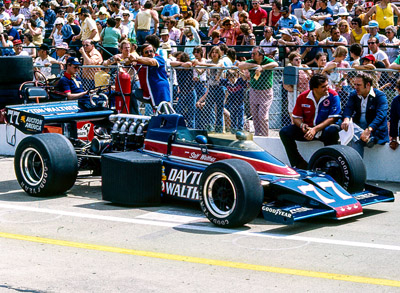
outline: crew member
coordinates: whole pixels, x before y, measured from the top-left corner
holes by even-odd
[[[309,141],[317,139],[323,142],[325,146],[328,145],[337,144],[339,139],[339,126],[335,124],[340,116],[341,109],[340,104],[340,99],[337,93],[333,90],[329,89],[328,78],[324,75],[317,73],[312,76],[310,80],[310,90],[301,93],[297,99],[293,112],[293,124],[282,128],[279,134],[290,162],[291,166],[306,170],[308,164],[300,154],[295,141]]]
[[[89,91],[84,91],[81,79],[75,75],[79,72],[81,64],[77,57],[68,57],[66,65],[66,70],[63,77],[59,81],[57,86],[57,90],[65,94],[68,100],[74,100],[78,99],[78,106],[85,110],[94,110],[102,108],[106,105],[106,101],[100,97],[96,97],[94,100],[94,105],[90,100]]]

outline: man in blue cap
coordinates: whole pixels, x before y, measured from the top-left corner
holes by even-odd
[[[360,41],[360,44],[364,47],[363,56],[369,54],[368,49],[368,41],[371,37],[375,37],[379,42],[379,44],[384,42],[387,38],[387,37],[378,33],[379,29],[379,24],[377,21],[373,20],[368,22],[368,31],[369,33],[363,35],[363,36]]]
[[[327,17],[323,22],[323,26],[319,28],[316,30],[317,40],[320,42],[331,36],[331,30],[333,26],[336,26],[336,23],[334,22],[332,17]]]
[[[298,20],[296,16],[289,13],[289,7],[285,6],[280,10],[281,16],[281,17],[278,21],[275,26],[278,29],[283,29],[287,28],[290,29],[294,28],[294,26],[298,24]]]
[[[103,95],[99,98],[98,96],[94,102],[90,101],[89,91],[85,91],[83,88],[82,81],[77,75],[80,69],[81,64],[82,65],[76,57],[68,57],[66,64],[66,70],[63,77],[59,81],[57,86],[57,90],[65,94],[68,100],[74,100],[78,99],[78,106],[85,110],[94,110],[99,109],[105,106],[107,102],[103,99]]]

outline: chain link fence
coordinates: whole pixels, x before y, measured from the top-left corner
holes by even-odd
[[[169,77],[173,106],[177,113],[182,114],[187,122],[188,127],[202,129],[215,132],[234,132],[244,130],[260,136],[278,137],[280,128],[291,124],[291,115],[297,96],[302,92],[309,89],[309,80],[312,75],[323,70],[316,68],[299,68],[296,85],[285,85],[284,68],[280,67],[265,71],[258,78],[252,70],[240,70],[236,68],[197,68],[167,67]],[[88,66],[83,66],[79,74],[82,78],[84,89],[90,89],[95,86],[108,85],[115,85],[118,67]],[[330,87],[339,93],[342,109],[346,106],[350,92],[354,90],[353,85],[355,76],[360,72],[350,68],[337,68],[328,75]],[[388,69],[377,69],[363,72],[372,76],[375,82],[374,87],[384,91],[388,99],[389,108],[394,97],[398,94],[395,88],[396,83],[399,78],[399,72]],[[132,68],[127,71],[133,80],[132,89],[139,88],[136,71]],[[150,106],[140,103],[140,113],[151,116],[152,110]],[[87,69],[91,69],[92,78],[86,78]],[[58,75],[62,74],[61,70]]]

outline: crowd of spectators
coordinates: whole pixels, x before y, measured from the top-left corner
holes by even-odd
[[[283,0],[263,1],[257,0],[154,0],[80,0],[72,2],[68,0],[38,1],[32,0],[1,0],[0,12],[1,55],[28,55],[34,58],[34,65],[49,67],[54,63],[64,68],[68,57],[78,57],[83,65],[111,65],[123,61],[138,60],[143,45],[153,47],[154,56],[161,56],[167,65],[191,69],[189,73],[176,68],[173,89],[173,97],[177,102],[177,109],[183,114],[193,127],[204,127],[220,132],[226,127],[227,113],[231,116],[231,130],[243,129],[243,97],[237,93],[244,93],[245,88],[249,89],[249,107],[256,135],[268,135],[268,124],[269,110],[274,96],[272,67],[291,65],[301,67],[297,92],[308,90],[310,77],[317,73],[326,74],[330,88],[337,91],[341,100],[347,100],[354,86],[345,68],[368,70],[376,82],[382,74],[374,72],[374,68],[391,68],[400,71],[399,40],[397,36],[396,17],[400,16],[400,10],[392,1],[334,0]],[[296,95],[293,86],[283,84],[284,92],[288,92],[289,103],[288,112],[292,113],[295,106]],[[94,85],[94,75],[99,69],[87,68],[82,70],[81,77],[85,84]],[[387,75],[384,83],[374,85],[382,90],[389,87],[395,90],[395,79]],[[41,68],[42,75],[48,77],[52,71],[48,68]],[[249,46],[245,52],[240,52],[240,45]],[[240,72],[224,69],[232,67],[239,68]],[[146,59],[146,65],[154,64]]]

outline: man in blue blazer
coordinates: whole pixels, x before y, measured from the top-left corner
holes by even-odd
[[[353,119],[355,136],[351,142],[351,146],[357,150],[363,158],[364,146],[372,147],[375,144],[384,144],[389,142],[387,119],[388,103],[385,93],[377,89],[373,88],[373,81],[372,77],[364,73],[359,73],[354,80],[354,86],[355,90],[351,93],[347,104],[343,112],[343,123],[341,124],[341,128],[347,131],[351,118]]]

